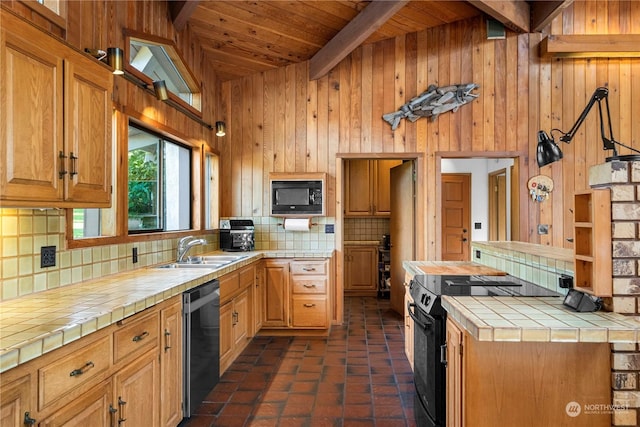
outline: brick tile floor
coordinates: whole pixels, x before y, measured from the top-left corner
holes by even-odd
[[[404,353],[404,326],[402,318],[390,310],[388,301],[370,297],[346,297],[345,302],[345,325],[333,327],[328,338],[276,337],[256,337],[223,375],[220,382],[208,396],[192,418],[185,423],[185,427],[260,427],[264,426],[285,427],[293,426],[310,427],[414,427],[413,405],[414,387],[411,369]]]

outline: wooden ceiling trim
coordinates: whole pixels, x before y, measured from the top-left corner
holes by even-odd
[[[640,57],[640,34],[594,34],[592,35],[551,35],[543,39],[540,44],[540,56],[565,57],[581,57],[585,58],[594,57]]]
[[[169,9],[173,23],[174,29],[178,32],[182,30],[185,26],[200,2],[200,0],[184,0],[182,1],[174,1],[168,2]]]
[[[573,3],[573,0],[565,0],[561,1],[536,1],[530,2],[531,28],[531,32],[540,32],[557,16],[567,7]]]
[[[315,80],[323,76],[327,73],[363,42],[397,12],[407,4],[409,0],[399,0],[391,2],[372,2],[359,14],[351,21],[317,53],[313,56],[309,62],[309,74],[311,80]]]
[[[497,20],[507,27],[514,31],[522,33],[530,33],[530,12],[529,5],[526,1],[508,0],[469,0],[470,3],[493,18]]]

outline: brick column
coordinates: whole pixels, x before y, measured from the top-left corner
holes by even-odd
[[[626,162],[615,161],[591,167],[589,171],[589,183],[592,188],[611,188],[613,298],[605,298],[605,310],[632,316],[640,316],[640,162]],[[637,344],[612,344],[611,366],[612,370],[612,401],[614,406],[612,426],[637,426],[640,421],[640,389],[639,385],[640,371],[640,349]]]

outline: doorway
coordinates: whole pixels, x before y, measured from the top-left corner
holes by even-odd
[[[336,286],[335,290],[334,321],[338,323],[342,323],[346,280],[344,275],[350,272],[353,266],[348,264],[352,259],[346,260],[347,252],[351,253],[351,245],[355,235],[357,239],[366,238],[365,233],[352,233],[352,221],[361,219],[377,228],[379,221],[386,221],[389,228],[392,209],[386,216],[377,214],[385,210],[380,207],[385,205],[376,199],[373,212],[359,217],[353,214],[357,207],[347,196],[347,192],[354,188],[348,164],[352,159],[362,165],[361,161],[368,161],[381,162],[385,164],[394,164],[411,163],[413,167],[409,174],[412,187],[425,175],[424,153],[379,153],[367,155],[359,154],[338,154],[336,169],[336,255],[335,259],[336,271]],[[423,246],[419,245],[422,240],[414,238],[424,233],[424,221],[422,217],[415,214],[416,207],[425,202],[421,193],[411,194],[412,205],[411,209],[416,223],[402,224],[415,242],[404,244],[391,236],[391,245],[397,244],[406,249],[411,249],[411,255],[402,255],[402,257],[408,256],[407,260],[420,259]],[[400,290],[404,297],[404,273],[395,275],[389,270],[386,276],[402,276],[391,280],[391,289]],[[388,228],[386,233],[378,233],[373,236],[371,243],[378,246],[383,234],[392,234]],[[392,307],[393,311],[403,314],[404,298]],[[402,260],[391,260],[391,268],[398,265],[402,270]],[[390,170],[385,179],[386,185],[391,185]],[[371,175],[378,178],[382,175],[375,173]],[[393,190],[389,190],[389,195],[397,193]],[[390,291],[386,295],[399,295]],[[374,267],[378,276],[377,262]]]
[[[473,241],[505,240],[519,240],[521,222],[519,207],[520,193],[519,188],[519,172],[523,158],[520,153],[475,153],[471,153],[472,157],[461,157],[459,152],[453,153],[438,153],[436,160],[439,170],[436,176],[436,198],[438,205],[433,211],[437,218],[435,230],[439,246],[434,259],[445,260],[451,255],[445,253],[447,243],[445,239],[445,216],[442,211],[443,207],[444,178],[449,174],[470,174],[470,186],[468,190],[470,201],[469,220],[464,221],[468,228],[467,239],[470,246]],[[497,196],[491,190],[493,183],[499,188]],[[458,236],[458,244],[463,237],[462,226]],[[464,260],[470,260],[470,253]]]

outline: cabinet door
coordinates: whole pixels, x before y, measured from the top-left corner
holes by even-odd
[[[62,161],[58,153],[63,150],[63,60],[57,53],[63,46],[6,12],[1,12],[0,31],[0,80],[0,98],[4,104],[0,114],[0,196],[3,201],[22,201],[38,203],[61,200],[63,183],[59,175]]]
[[[84,426],[99,427],[109,427],[113,425],[112,418],[116,418],[119,416],[111,404],[111,382],[107,381],[93,388],[82,396],[41,422],[38,426],[45,427],[80,427]]]
[[[69,169],[66,199],[75,202],[82,202],[81,206],[109,207],[111,200],[111,163],[112,143],[111,136],[112,104],[111,95],[113,84],[113,73],[95,61],[78,54],[65,63],[65,131],[66,153],[69,157]]]
[[[346,163],[345,170],[345,186],[346,190],[345,199],[345,216],[368,216],[372,214],[372,196],[371,191],[372,169],[371,171],[372,163],[368,160],[350,160]]]
[[[346,281],[345,286],[345,291],[375,291],[377,282],[376,266],[377,262],[376,260],[377,248],[368,246],[352,246],[345,248]]]
[[[446,381],[446,417],[447,427],[462,427],[463,412],[462,401],[463,374],[462,357],[462,347],[463,333],[456,324],[447,318],[446,327],[446,346],[447,358]]]
[[[263,311],[264,297],[264,279],[263,270],[261,266],[256,269],[256,280],[254,285],[253,302],[253,316],[254,332],[256,333],[262,328],[264,315]]]
[[[412,370],[414,369],[414,324],[413,320],[408,313],[408,304],[414,302],[412,298],[407,289],[405,293],[404,309],[405,327],[405,354],[408,360]]]
[[[35,405],[32,399],[31,388],[31,376],[28,374],[8,384],[2,383],[0,390],[0,426],[16,426],[23,425],[25,417],[25,412],[35,411]]]
[[[183,372],[182,359],[182,319],[181,312],[182,304],[178,297],[177,303],[161,311],[162,339],[161,356],[160,360],[161,368],[160,381],[161,385],[160,389],[161,407],[161,426],[170,427],[175,427],[183,419],[182,406],[182,394],[183,390],[182,377]]]
[[[158,355],[156,351],[151,351],[130,364],[114,375],[114,405],[118,411],[116,415],[118,419],[118,427],[155,426],[159,424],[159,376]]]
[[[377,160],[375,168],[373,194],[373,215],[378,216],[388,217],[391,211],[390,196],[390,169],[403,163],[401,160]]]
[[[248,340],[249,320],[249,294],[248,290],[245,290],[233,300],[233,307],[235,319],[233,328],[234,344],[234,348],[241,346],[244,348],[244,341]]]
[[[233,352],[233,344],[234,340],[233,335],[233,302],[229,301],[220,307],[220,354],[220,373],[223,373],[231,363]]]
[[[264,312],[263,327],[287,327],[289,323],[289,261],[273,260],[266,260],[263,269],[264,283]]]

